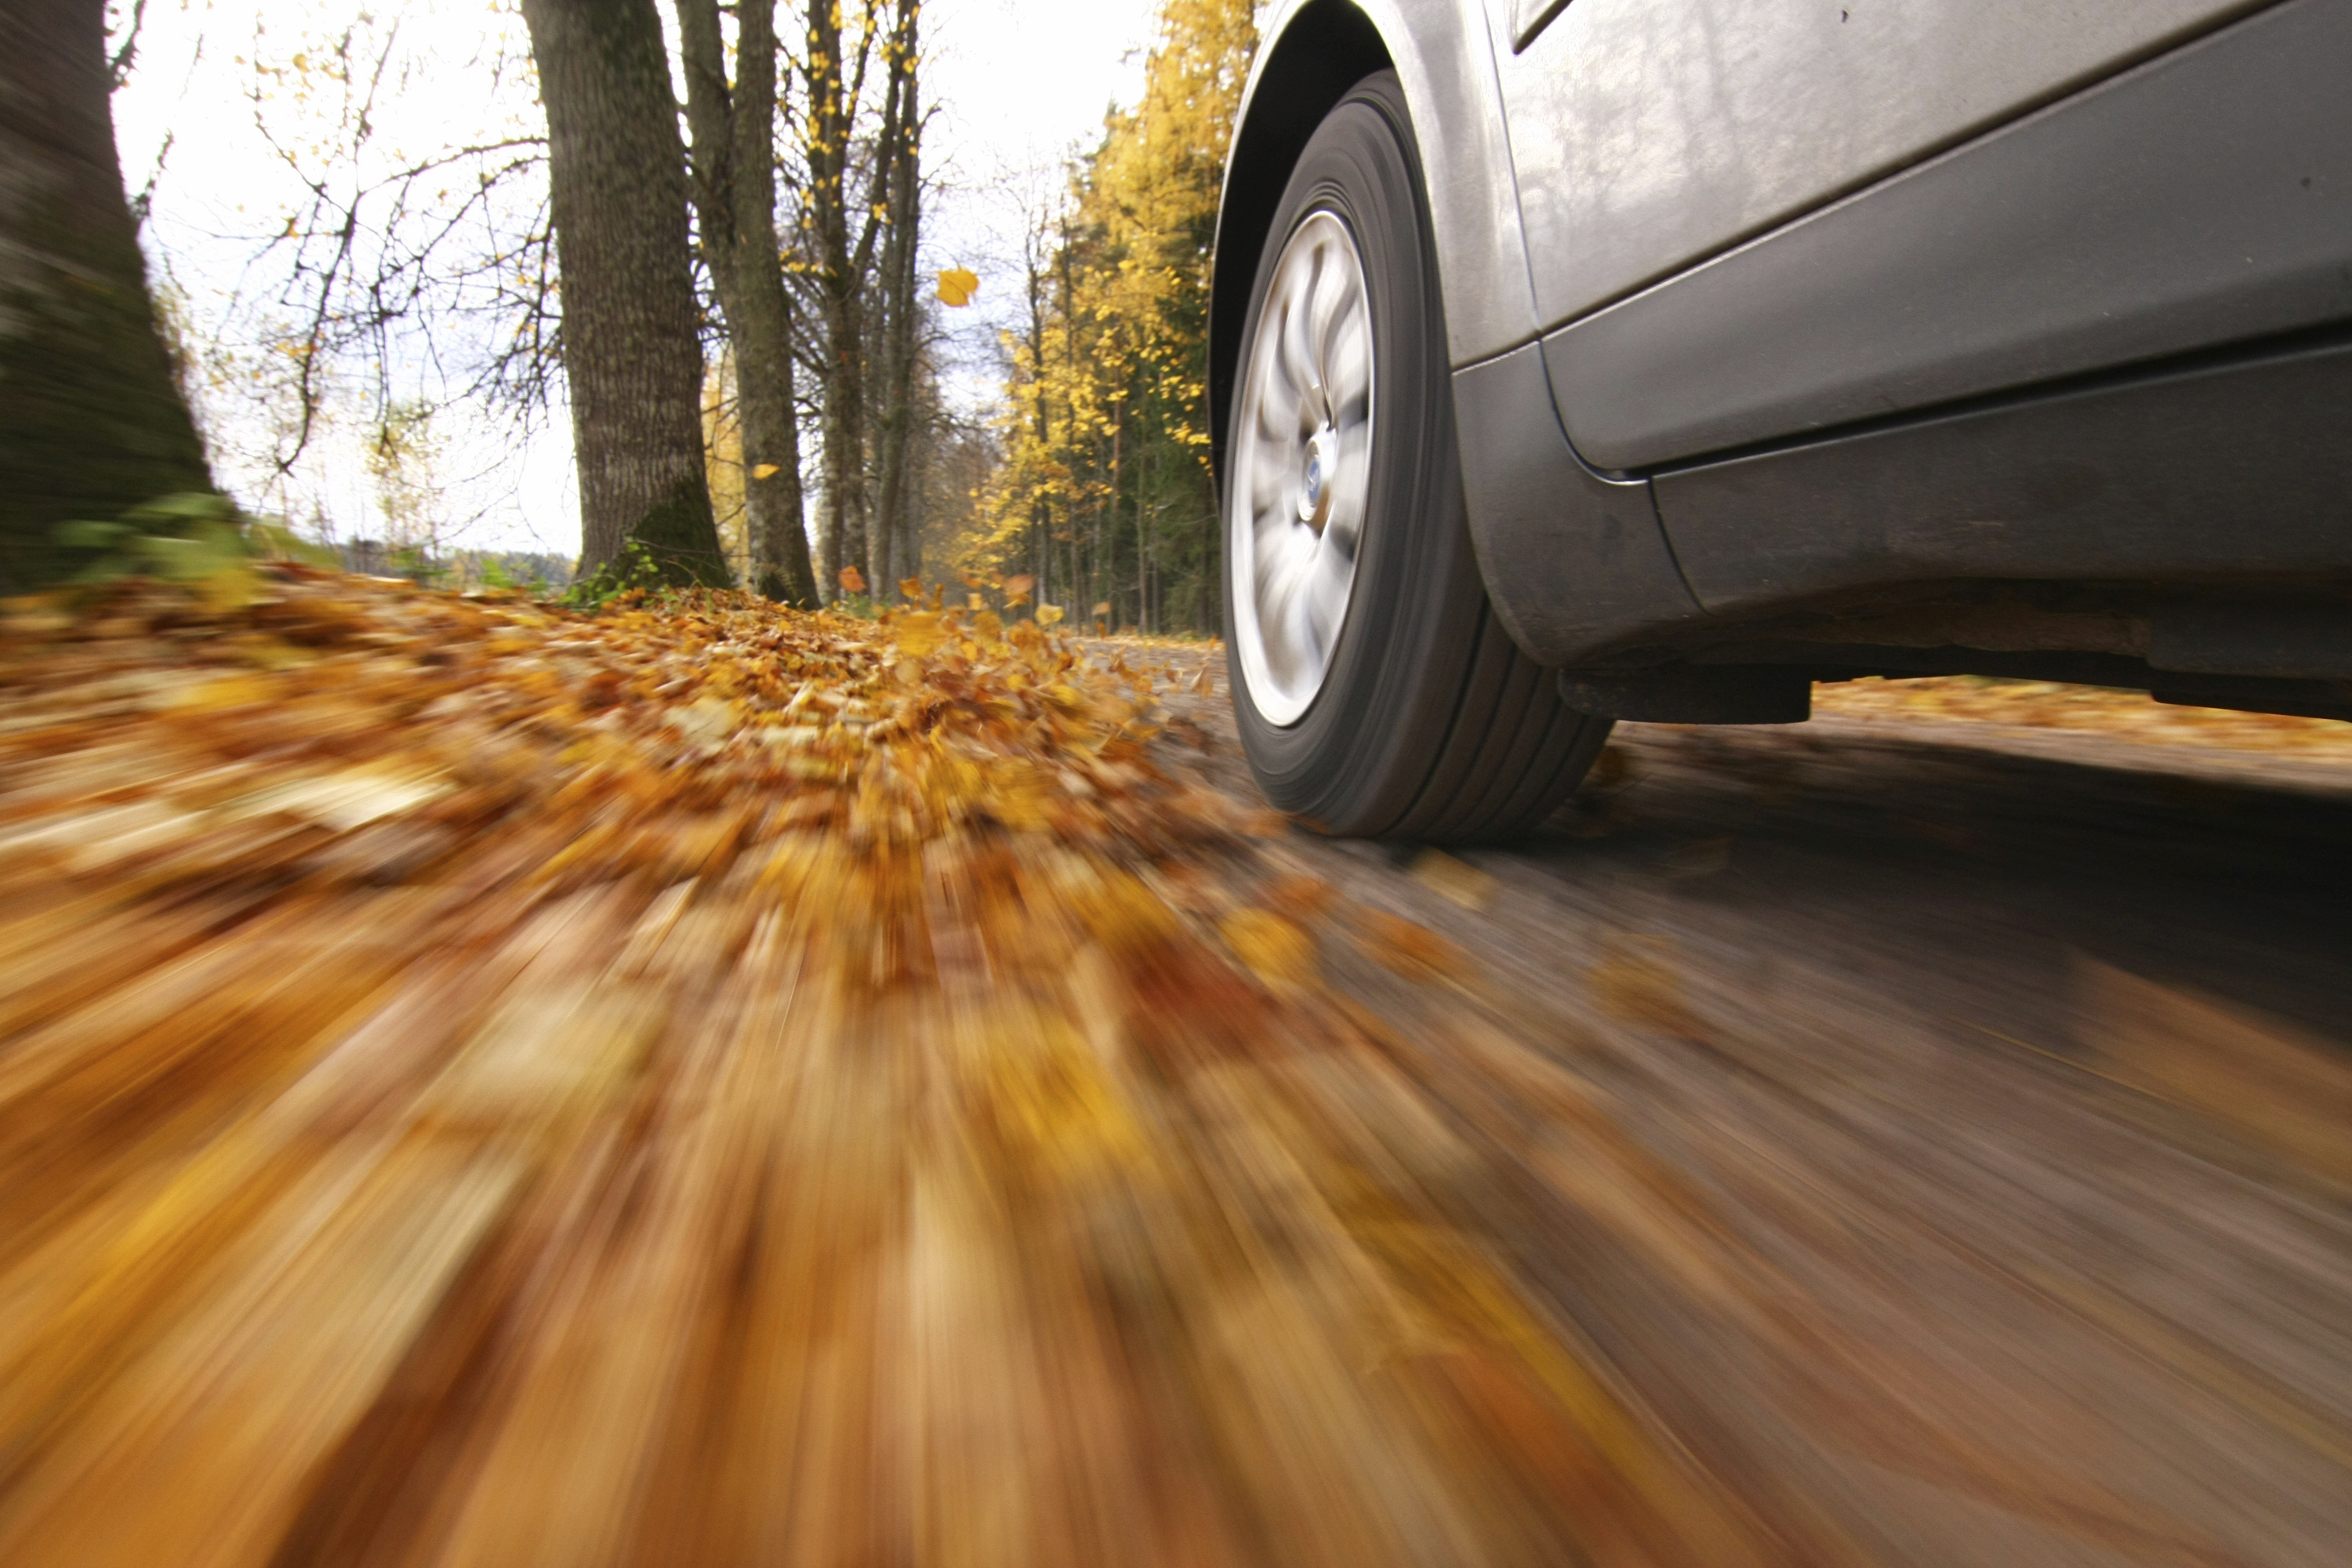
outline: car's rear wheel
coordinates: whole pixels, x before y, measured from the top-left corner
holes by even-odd
[[[1416,146],[1397,79],[1385,71],[1362,82],[1325,118],[1294,171],[1258,267],[1234,397],[1225,478],[1226,629],[1235,714],[1248,761],[1269,801],[1331,833],[1457,843],[1512,837],[1542,819],[1572,789],[1598,752],[1611,725],[1561,707],[1552,678],[1515,647],[1489,607],[1465,523],[1442,304]]]

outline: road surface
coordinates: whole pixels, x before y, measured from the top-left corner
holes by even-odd
[[[1946,1563],[2339,1563],[2352,1554],[2352,767],[2042,731],[1829,720],[1789,728],[1620,727],[1600,786],[1528,844],[1435,860],[1411,849],[1287,837],[1277,852],[1359,900],[1428,925],[1472,957],[1451,1002],[1510,1043],[1461,1057],[1425,1047],[1393,1000],[1387,1030],[1423,1110],[1464,1141],[1437,1202],[1528,1284],[1565,1341],[1787,1561]],[[1223,700],[1192,700],[1197,731],[1162,742],[1226,790],[1250,790]]]
[[[1318,839],[1257,805],[1206,649],[1097,646],[1098,668],[1031,622],[908,610],[884,625],[709,595],[590,616],[515,599],[463,600],[287,567],[215,601],[140,584],[0,616],[0,1561],[12,1568],[578,1568],[625,1564],[898,1568],[2200,1564],[2336,1568],[2352,1560],[2352,768],[2306,734],[2286,756],[2142,743],[2162,732],[1856,715],[1790,730],[1624,729],[1584,797],[1523,845],[1453,856]]]

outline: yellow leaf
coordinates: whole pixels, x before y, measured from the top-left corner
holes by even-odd
[[[891,625],[892,638],[901,652],[914,658],[921,658],[934,651],[949,636],[942,625],[943,616],[930,612],[902,613]]]
[[[924,596],[919,578],[909,576],[899,580],[898,586],[902,596],[919,604]]]
[[[1220,931],[1237,957],[1265,984],[1286,989],[1302,984],[1313,977],[1315,960],[1312,940],[1298,926],[1278,915],[1261,909],[1244,909],[1230,914],[1220,922]]]
[[[981,282],[977,275],[964,268],[943,269],[939,275],[938,295],[941,302],[950,307],[960,308],[969,305]]]
[[[1411,866],[1411,875],[1425,887],[1464,908],[1481,910],[1491,901],[1496,887],[1494,877],[1433,847],[1424,849]]]
[[[1029,574],[1019,574],[1003,579],[1002,586],[1008,607],[1026,602],[1034,587],[1035,578]]]
[[[770,463],[763,463],[753,466],[751,475],[754,479],[767,479],[781,471],[779,465]]]
[[[1063,617],[1065,613],[1060,606],[1046,605],[1038,607],[1034,613],[1035,619],[1041,624],[1049,626],[1059,622]]]

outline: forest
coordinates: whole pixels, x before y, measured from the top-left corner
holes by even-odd
[[[1032,190],[1015,254],[977,264],[932,242],[926,216],[961,176],[932,146],[923,12],[917,0],[493,4],[472,32],[418,6],[238,36],[218,12],[198,51],[233,48],[249,113],[295,195],[189,243],[150,221],[159,185],[202,184],[200,169],[171,162],[184,126],[167,126],[150,167],[115,167],[109,99],[145,68],[146,5],[45,4],[61,30],[102,28],[102,75],[58,109],[80,137],[56,188],[121,186],[68,212],[59,269],[110,278],[105,312],[63,289],[29,310],[54,336],[113,346],[66,353],[38,331],[11,335],[10,428],[4,514],[19,586],[99,568],[131,510],[169,495],[212,494],[344,564],[461,587],[523,581],[593,596],[628,583],[739,586],[791,606],[887,605],[899,581],[1024,576],[1076,624],[1213,635],[1219,624],[1217,520],[1202,396],[1208,274],[1223,153],[1255,42],[1251,7],[1235,0],[1166,0],[1141,66],[1141,90]],[[531,432],[569,425],[580,550],[562,569],[499,563],[547,552],[485,542],[479,481]],[[973,366],[949,330],[979,290],[1008,323]]]

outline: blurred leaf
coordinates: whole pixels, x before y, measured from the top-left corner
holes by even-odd
[[[976,274],[965,268],[954,268],[940,271],[938,278],[938,296],[941,302],[952,308],[961,308],[969,305],[980,284],[980,280]]]
[[[1371,910],[1362,916],[1363,944],[1369,955],[1385,967],[1406,977],[1427,981],[1456,978],[1468,973],[1467,959],[1454,944],[1416,923],[1382,911]]]
[[[1299,927],[1281,916],[1262,909],[1243,909],[1229,915],[1220,922],[1220,931],[1237,957],[1265,984],[1279,988],[1294,987],[1312,979],[1316,969],[1313,942]]]
[[[1680,981],[1672,961],[1675,949],[1667,938],[1622,937],[1606,943],[1603,957],[1588,972],[1587,982],[1603,1012],[1622,1021],[1686,1038],[1706,1039],[1708,1033],[1684,998]]]
[[[894,642],[904,654],[916,658],[925,658],[939,648],[947,639],[940,615],[929,612],[901,613],[891,624],[891,636]]]
[[[1425,887],[1467,910],[1483,910],[1491,902],[1496,886],[1494,877],[1432,847],[1420,852],[1411,866],[1411,875]]]

